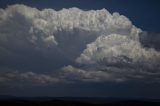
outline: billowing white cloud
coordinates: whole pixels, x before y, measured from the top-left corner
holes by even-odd
[[[16,4],[18,5],[12,5],[5,9],[0,9],[0,62],[3,63],[2,67],[12,68],[22,70],[16,74],[11,73],[14,78],[8,77],[9,73],[3,74],[0,78],[0,82],[4,81],[8,79],[15,81],[13,78],[28,81],[34,80],[33,81],[38,83],[49,82],[53,83],[57,79],[61,81],[68,80],[91,81],[125,81],[128,79],[135,79],[152,77],[153,79],[157,79],[159,74],[160,66],[160,52],[156,49],[151,46],[147,47],[141,43],[147,44],[149,37],[145,37],[139,34],[143,32],[143,31],[132,24],[132,22],[126,17],[116,12],[112,14],[105,9],[99,10],[90,10],[86,11],[76,8],[63,9],[58,11],[51,9],[45,9],[41,10],[23,5]],[[43,69],[46,68],[45,72],[54,74],[56,69],[57,76],[55,77],[49,75],[39,74],[35,74],[38,69]],[[149,45],[154,42],[149,40]],[[25,71],[29,69],[32,72]],[[23,65],[21,68],[19,64]],[[80,66],[77,69],[76,66]]]
[[[14,6],[10,6],[4,10],[5,9],[1,9],[0,12],[1,16],[0,17],[0,30],[1,38],[5,39],[10,41],[16,39],[18,44],[19,43],[24,43],[24,45],[34,44],[37,46],[41,45],[38,43],[52,43],[56,45],[58,44],[58,43],[53,35],[59,31],[74,31],[74,29],[83,30],[93,32],[97,32],[99,35],[104,34],[116,33],[121,34],[127,34],[127,35],[135,38],[136,36],[140,31],[139,29],[135,28],[135,27],[128,18],[117,13],[110,14],[106,9],[94,11],[93,10],[89,11],[84,11],[77,8],[64,9],[59,11],[56,11],[52,9],[45,9],[41,11],[35,8],[33,8],[23,5],[12,5]]]
[[[149,65],[153,64],[159,60],[160,60],[160,53],[157,51],[153,49],[143,48],[139,41],[140,40],[134,40],[125,35],[114,34],[110,34],[112,35],[102,36],[98,37],[95,41],[87,45],[87,47],[84,51],[78,59],[77,57],[77,62],[84,64],[89,64],[96,63],[102,61],[109,63],[124,62],[130,62],[134,63],[138,62],[142,62],[142,64],[145,62],[149,62]]]
[[[40,52],[43,55],[53,56],[58,54],[59,55],[54,57],[62,57],[60,60],[65,57],[73,61],[77,58],[85,48],[87,44],[95,40],[99,36],[103,34],[107,35],[114,33],[121,34],[125,34],[129,36],[134,39],[138,39],[138,35],[141,30],[135,27],[128,18],[118,13],[113,13],[113,15],[105,9],[99,10],[94,10],[84,11],[77,8],[63,9],[59,11],[56,11],[52,9],[46,9],[40,10],[23,5],[16,5],[12,5],[5,9],[0,9],[0,43],[2,51],[6,54],[9,52],[13,55],[19,54],[23,55],[24,52],[27,53],[35,52],[35,54]],[[48,53],[48,48],[51,49]]]

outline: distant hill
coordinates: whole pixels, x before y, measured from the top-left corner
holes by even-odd
[[[2,94],[0,97],[0,106],[10,105],[21,106],[160,106],[160,100],[150,99],[140,99],[134,100],[114,98],[108,98],[88,97],[55,97],[20,97],[6,96],[6,95],[2,97]]]

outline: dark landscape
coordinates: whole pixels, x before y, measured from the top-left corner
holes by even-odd
[[[17,97],[9,96],[5,96],[0,98],[0,105],[3,106],[9,105],[20,106],[86,106],[84,105],[89,106],[160,106],[160,100],[158,99],[125,99],[115,98],[93,97]]]

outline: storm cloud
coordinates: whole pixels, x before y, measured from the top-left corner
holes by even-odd
[[[41,85],[62,82],[73,82],[77,81],[88,82],[103,82],[105,81],[122,82],[130,80],[141,80],[145,81],[149,78],[154,82],[159,82],[160,72],[160,54],[158,45],[158,41],[160,41],[159,36],[151,39],[151,36],[135,26],[132,23],[128,18],[116,12],[112,14],[105,9],[99,10],[88,10],[86,11],[76,8],[63,9],[58,11],[51,9],[45,9],[41,10],[23,5],[18,4],[9,6],[5,9],[0,9],[0,80],[1,84],[16,82],[18,79],[18,84],[22,84],[21,82],[28,82],[34,85]],[[11,69],[8,71],[4,70],[6,69]]]

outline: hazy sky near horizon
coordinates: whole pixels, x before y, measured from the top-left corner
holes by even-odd
[[[160,9],[158,0],[100,0],[47,0],[43,1],[31,0],[0,0],[0,95],[33,96],[86,96],[91,97],[95,96],[112,97],[147,98],[160,98],[160,32]]]

